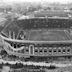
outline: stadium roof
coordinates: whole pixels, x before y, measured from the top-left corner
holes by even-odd
[[[44,16],[50,17],[54,16],[63,17],[68,17],[68,13],[62,10],[48,10],[46,11],[39,11],[34,13],[34,16],[37,17],[46,17]]]

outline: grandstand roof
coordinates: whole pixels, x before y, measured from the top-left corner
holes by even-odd
[[[46,11],[39,11],[34,13],[34,16],[37,17],[43,17],[47,16],[50,17],[55,16],[64,17],[68,17],[68,14],[62,10],[48,10]]]

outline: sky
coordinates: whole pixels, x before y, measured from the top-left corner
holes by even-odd
[[[72,2],[72,0],[0,0],[0,1],[7,2],[46,2],[44,1],[48,2],[52,2],[50,3],[54,2],[67,3],[68,3]]]

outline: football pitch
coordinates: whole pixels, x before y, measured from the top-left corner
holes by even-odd
[[[35,32],[35,30],[30,32],[30,36],[29,39],[32,40],[39,41],[37,40],[42,41],[58,41],[67,40],[71,40],[70,33],[66,30],[61,30],[57,29],[59,30],[38,30],[40,31],[36,30]]]

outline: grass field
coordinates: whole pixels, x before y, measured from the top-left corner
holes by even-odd
[[[67,31],[61,30],[46,30],[48,31],[44,30],[46,31],[41,31],[35,30],[37,31],[32,31],[30,34],[30,35],[29,39],[31,40],[35,40],[39,41],[37,40],[42,41],[58,41],[61,40],[59,41],[64,40],[70,40],[70,36],[65,32]]]

